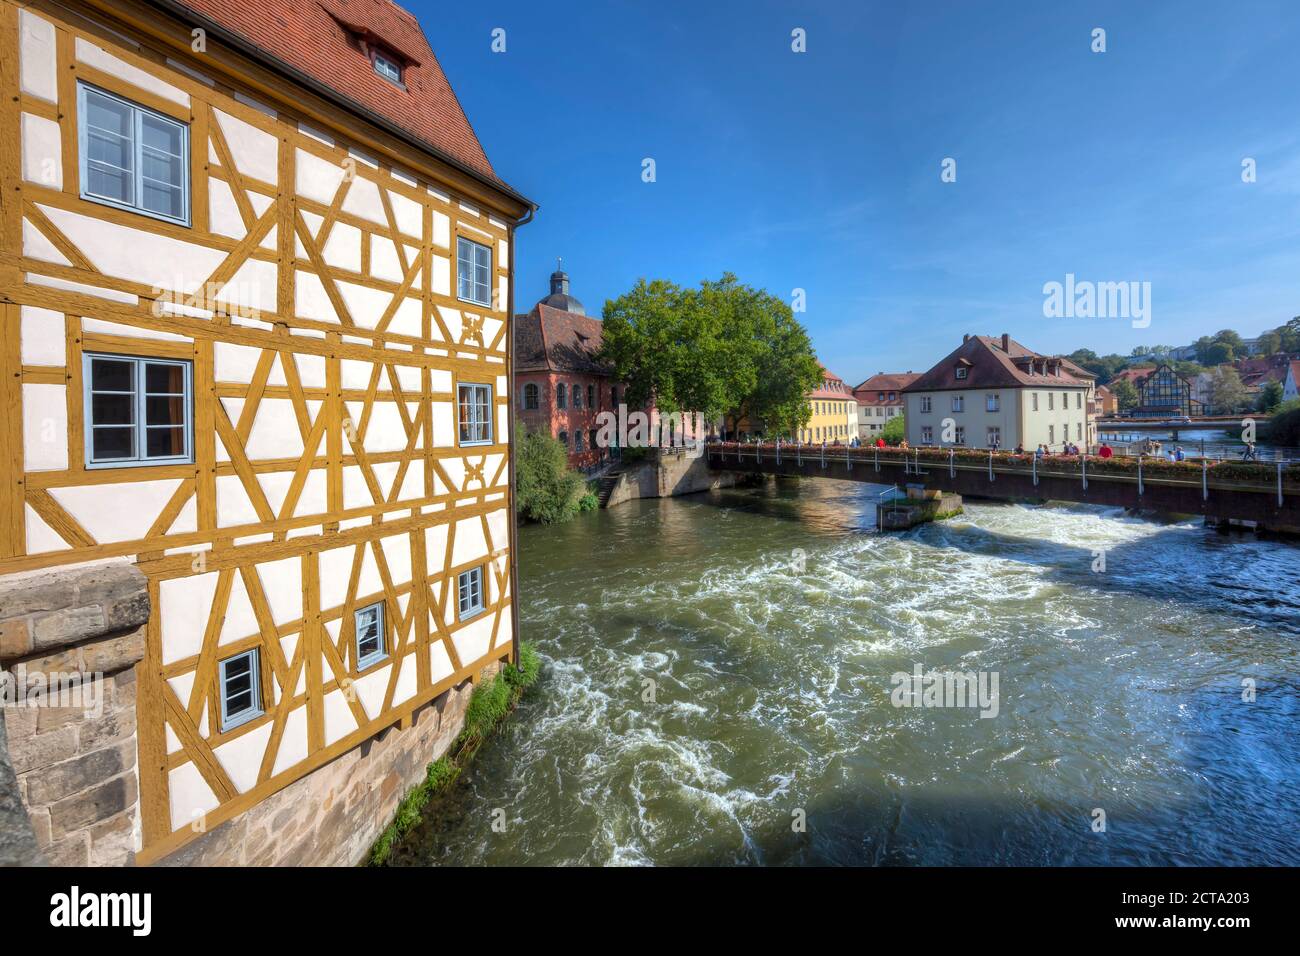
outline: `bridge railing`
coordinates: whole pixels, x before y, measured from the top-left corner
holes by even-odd
[[[775,469],[782,464],[808,465],[824,470],[880,469],[883,465],[903,466],[905,474],[925,474],[935,470],[987,472],[991,480],[1000,473],[1028,475],[1036,486],[1040,477],[1078,478],[1086,489],[1088,478],[1136,483],[1140,491],[1144,483],[1200,487],[1205,494],[1211,489],[1277,493],[1280,505],[1285,494],[1300,495],[1300,461],[1247,462],[1231,460],[1213,462],[1207,458],[1177,462],[1150,456],[1117,457],[1017,454],[1013,452],[969,449],[874,447],[773,442],[753,443],[717,442],[708,445],[708,455],[724,468],[727,462]]]

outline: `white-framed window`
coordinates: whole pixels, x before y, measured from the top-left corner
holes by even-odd
[[[458,575],[458,616],[461,621],[482,612],[485,607],[485,601],[483,589],[483,567],[478,567],[467,570]]]
[[[224,733],[263,714],[261,698],[259,653],[256,648],[219,662],[219,690],[221,729]]]
[[[491,279],[492,257],[491,248],[463,237],[457,237],[458,297],[462,300],[485,306],[491,306]]]
[[[964,412],[964,396],[953,396],[951,400],[951,410],[954,412]]]
[[[921,439],[924,444],[933,444],[933,426],[921,426]]]
[[[997,448],[1001,446],[1000,427],[990,425],[987,429],[987,443],[989,448]]]
[[[185,123],[84,83],[77,83],[80,192],[82,198],[188,226],[190,222],[189,171],[189,128]]]
[[[968,378],[968,369],[964,366],[958,365],[955,369],[955,377],[960,380]]]
[[[1054,393],[1049,392],[1047,393],[1048,405],[1048,410],[1054,410]]]
[[[458,389],[458,432],[460,445],[471,445],[490,444],[492,440],[492,393],[491,386],[483,384],[459,384]]]
[[[965,445],[965,431],[964,426],[955,426],[954,444],[961,445]]]
[[[932,410],[932,400],[931,396],[922,396],[920,399],[920,411],[923,413],[930,413]]]
[[[381,601],[356,610],[354,614],[357,670],[362,670],[385,658],[386,653],[384,617],[384,605]]]
[[[83,353],[85,444],[85,465],[94,468],[192,462],[192,363],[181,360]]]
[[[1000,396],[997,394],[986,395],[986,412],[996,412],[1000,411]]]
[[[372,55],[372,61],[376,73],[398,86],[403,85],[402,74],[402,67],[395,59],[376,50]]]

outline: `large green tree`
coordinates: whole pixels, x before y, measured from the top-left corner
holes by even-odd
[[[746,286],[729,272],[716,281],[703,281],[697,289],[687,289],[665,280],[640,280],[629,292],[605,304],[602,357],[613,366],[615,377],[626,383],[629,406],[639,406],[651,400],[663,411],[701,411],[709,421],[725,415],[731,425],[743,417],[763,420],[769,434],[790,433],[807,422],[810,413],[805,395],[820,383],[821,373],[805,329],[795,320],[789,304],[765,291]]]
[[[1116,397],[1118,410],[1123,413],[1137,407],[1140,398],[1137,389],[1129,379],[1116,379],[1107,386]]]
[[[1300,316],[1297,316],[1275,330],[1280,336],[1280,350],[1288,352],[1300,352]]]
[[[1211,402],[1218,414],[1230,414],[1245,408],[1248,402],[1248,393],[1236,369],[1231,366],[1221,366],[1215,369],[1211,382]]]

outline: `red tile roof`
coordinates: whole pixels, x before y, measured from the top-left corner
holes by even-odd
[[[831,372],[818,359],[823,375],[823,382],[822,386],[810,392],[807,398],[814,399],[828,399],[847,400],[852,398],[851,392],[840,377]]]
[[[596,358],[603,341],[603,326],[599,319],[560,310],[539,303],[528,314],[516,316],[514,335],[515,371],[550,371],[602,375],[611,375],[611,368]]]
[[[902,405],[901,391],[920,377],[919,373],[906,372],[908,373],[879,373],[869,378],[853,389],[853,394],[858,403],[864,405]],[[895,392],[895,400],[891,402],[887,397],[890,392]],[[886,399],[882,401],[878,397],[881,392],[886,393]]]
[[[1094,375],[1066,358],[1041,355],[1006,337],[970,336],[954,351],[904,389],[908,392],[994,388],[1045,387],[1080,387],[1095,379]],[[968,369],[967,378],[956,379],[954,369],[959,363]],[[1050,368],[1059,370],[1045,374],[1039,371],[1045,364]],[[1002,347],[1004,340],[1008,344],[1005,352]]]
[[[168,5],[195,12],[333,91],[336,95],[399,126],[410,135],[497,185],[505,185],[496,175],[415,17],[389,0],[172,0]],[[402,64],[405,90],[376,73],[362,44],[376,45],[391,52]]]
[[[1111,382],[1123,379],[1128,381],[1135,386],[1156,370],[1156,366],[1148,367],[1134,367],[1126,368],[1115,373],[1111,378]]]

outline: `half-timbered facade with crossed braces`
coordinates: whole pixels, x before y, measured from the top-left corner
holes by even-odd
[[[158,858],[397,723],[447,689],[516,654],[510,437],[513,231],[535,208],[495,175],[413,17],[387,0],[31,0],[0,0],[1,246],[0,576],[107,560],[132,560],[147,577],[152,606],[137,701],[141,861]]]

